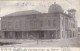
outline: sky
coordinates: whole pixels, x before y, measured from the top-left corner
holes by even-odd
[[[49,6],[52,4],[54,4],[54,2],[55,2],[60,5],[61,5],[61,7],[65,10],[63,11],[68,12],[66,10],[74,8],[75,10],[76,8],[76,18],[78,27],[80,27],[80,1],[78,0],[32,0],[34,1],[28,0],[22,1],[18,1],[14,0],[16,1],[0,1],[0,17],[1,17],[14,12],[19,11],[33,10],[36,10],[43,13],[47,13],[48,11]]]

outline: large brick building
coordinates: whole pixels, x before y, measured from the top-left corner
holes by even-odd
[[[68,14],[64,13],[64,11],[61,6],[55,3],[53,4],[49,7],[48,13],[41,13],[37,11],[33,10],[25,11],[21,11],[13,13],[10,14],[3,17],[1,17],[1,28],[2,32],[0,37],[2,38],[9,39],[55,39],[68,38],[72,38],[77,36],[77,30],[75,18],[75,11],[77,10],[72,9],[68,10]]]

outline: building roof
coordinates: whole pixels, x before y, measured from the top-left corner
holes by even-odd
[[[35,14],[33,15],[38,15],[51,14],[62,14],[66,16],[71,18],[71,16],[67,14],[62,12],[58,12],[48,13],[41,13],[37,11],[34,11],[31,10],[27,11],[20,11],[12,13],[2,17],[2,18],[5,17],[14,17],[19,16],[17,17],[22,16],[32,15]],[[29,13],[29,11],[30,11],[30,12]]]
[[[9,14],[5,16],[2,17],[4,17],[15,16],[27,15],[34,14],[40,14],[41,12],[33,10],[30,10],[26,11],[19,11]]]
[[[46,14],[58,14],[56,13],[62,14],[66,16],[71,17],[71,16],[65,13],[64,12],[64,11],[61,6],[55,3],[53,4],[49,7],[48,13],[42,13],[38,11],[34,10],[22,11],[18,11],[7,15],[2,17],[9,17],[14,16],[12,17],[19,16],[28,15],[37,14],[41,14],[39,15]]]
[[[64,11],[61,6],[55,3],[53,4],[49,7],[48,13],[49,11],[49,13],[58,12],[64,12]]]

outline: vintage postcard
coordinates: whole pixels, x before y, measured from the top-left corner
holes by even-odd
[[[13,0],[15,1],[11,0],[0,0],[0,51],[80,51],[80,22],[80,0]]]

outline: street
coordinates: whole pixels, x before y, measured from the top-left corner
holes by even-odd
[[[39,40],[31,40],[23,39],[19,39],[15,40],[15,39],[10,40],[12,39],[4,40],[4,42],[5,42],[9,43],[7,42],[12,43],[14,42],[14,44],[8,44],[10,45],[6,44],[8,45],[4,44],[3,46],[7,46],[12,47],[10,46],[14,47],[12,46],[16,47],[14,46],[23,47],[80,47],[80,38],[73,38],[75,39],[71,38],[73,39],[53,39]],[[3,40],[0,40],[1,43]]]

